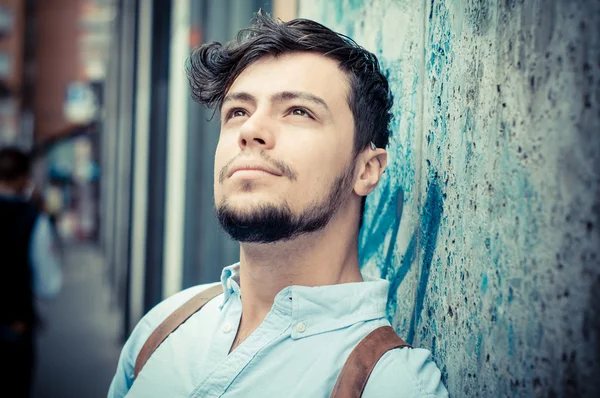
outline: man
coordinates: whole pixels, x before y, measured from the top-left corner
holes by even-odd
[[[193,95],[199,102],[220,109],[221,131],[215,157],[214,195],[216,212],[223,228],[240,244],[240,263],[225,268],[221,278],[224,294],[213,299],[181,325],[159,345],[136,376],[133,371],[143,345],[160,323],[191,297],[211,286],[200,286],[183,291],[158,305],[138,324],[124,348],[108,397],[291,397],[329,397],[350,353],[371,331],[389,324],[385,317],[388,281],[361,276],[357,252],[357,243],[365,197],[375,188],[387,164],[388,127],[392,102],[386,78],[381,74],[376,57],[351,41],[314,22],[300,19],[280,24],[259,12],[254,25],[227,46],[209,42],[192,53],[188,73]],[[378,361],[363,392],[363,397],[396,397],[447,396],[439,371],[425,349],[391,349]]]
[[[10,391],[10,396],[29,397],[34,358],[34,344],[36,321],[34,298],[50,298],[55,296],[61,288],[62,278],[59,261],[55,250],[53,234],[48,218],[39,212],[29,199],[28,189],[29,185],[30,163],[28,156],[18,149],[12,148],[0,149],[0,249],[1,253],[0,304],[0,361],[2,370],[0,377],[4,391]]]

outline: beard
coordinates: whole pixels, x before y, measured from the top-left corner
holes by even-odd
[[[342,175],[336,178],[325,198],[313,202],[299,214],[294,214],[287,202],[279,205],[275,204],[264,204],[248,211],[239,211],[232,207],[225,198],[216,208],[217,218],[227,234],[236,241],[248,243],[271,243],[291,240],[305,234],[309,234],[321,230],[326,227],[336,213],[348,198],[352,187],[355,162],[352,162]]]

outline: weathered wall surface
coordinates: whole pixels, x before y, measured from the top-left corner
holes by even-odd
[[[395,98],[393,136],[389,149],[392,161],[380,187],[369,199],[360,248],[364,272],[381,275],[391,281],[389,314],[397,331],[410,342],[431,349],[451,396],[599,396],[600,322],[599,306],[600,268],[600,2],[592,0],[424,0],[334,0],[330,1],[300,0],[299,16],[315,19],[349,36],[378,55],[393,87]]]

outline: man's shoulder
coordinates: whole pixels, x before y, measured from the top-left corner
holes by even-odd
[[[150,329],[150,333],[158,326],[172,313],[192,298],[201,292],[207,290],[207,289],[220,284],[220,282],[216,282],[214,283],[197,285],[181,291],[167,298],[158,304],[153,308],[143,317],[138,326],[142,325],[146,328]]]
[[[423,397],[447,397],[448,393],[441,380],[441,372],[433,361],[430,352],[425,349],[404,347],[391,350],[384,354],[377,364],[368,380],[363,397],[393,397],[400,391],[406,392],[406,396]]]
[[[142,318],[133,331],[129,339],[131,357],[136,357],[145,342],[155,329],[171,314],[197,294],[209,288],[220,284],[220,282],[215,283],[204,284],[191,287],[175,294],[162,301],[153,308]]]
[[[137,357],[143,346],[152,333],[167,317],[195,295],[219,283],[198,285],[184,290],[169,297],[158,304],[145,315],[138,323],[134,329],[122,350],[116,374],[112,381],[108,397],[125,396],[133,384],[134,374],[134,368]]]

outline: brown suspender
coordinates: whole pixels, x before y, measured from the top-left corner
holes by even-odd
[[[399,337],[391,326],[384,326],[376,329],[364,338],[353,350],[347,360],[338,378],[335,386],[331,395],[332,398],[360,398],[370,375],[380,358],[391,349],[405,347],[410,347],[404,340]]]
[[[392,348],[411,347],[398,336],[392,327],[384,326],[376,329],[364,338],[353,350],[347,360],[338,378],[330,398],[360,398],[372,371],[381,357]],[[221,285],[216,285],[193,297],[170,315],[158,326],[146,341],[138,355],[134,369],[134,380],[149,358],[162,342],[182,324],[205,305],[209,301],[223,292]]]
[[[160,344],[183,323],[202,308],[206,303],[223,292],[222,285],[218,284],[203,291],[193,297],[167,317],[153,332],[147,340],[138,355],[136,361],[134,369],[134,380],[144,366],[147,361]]]

